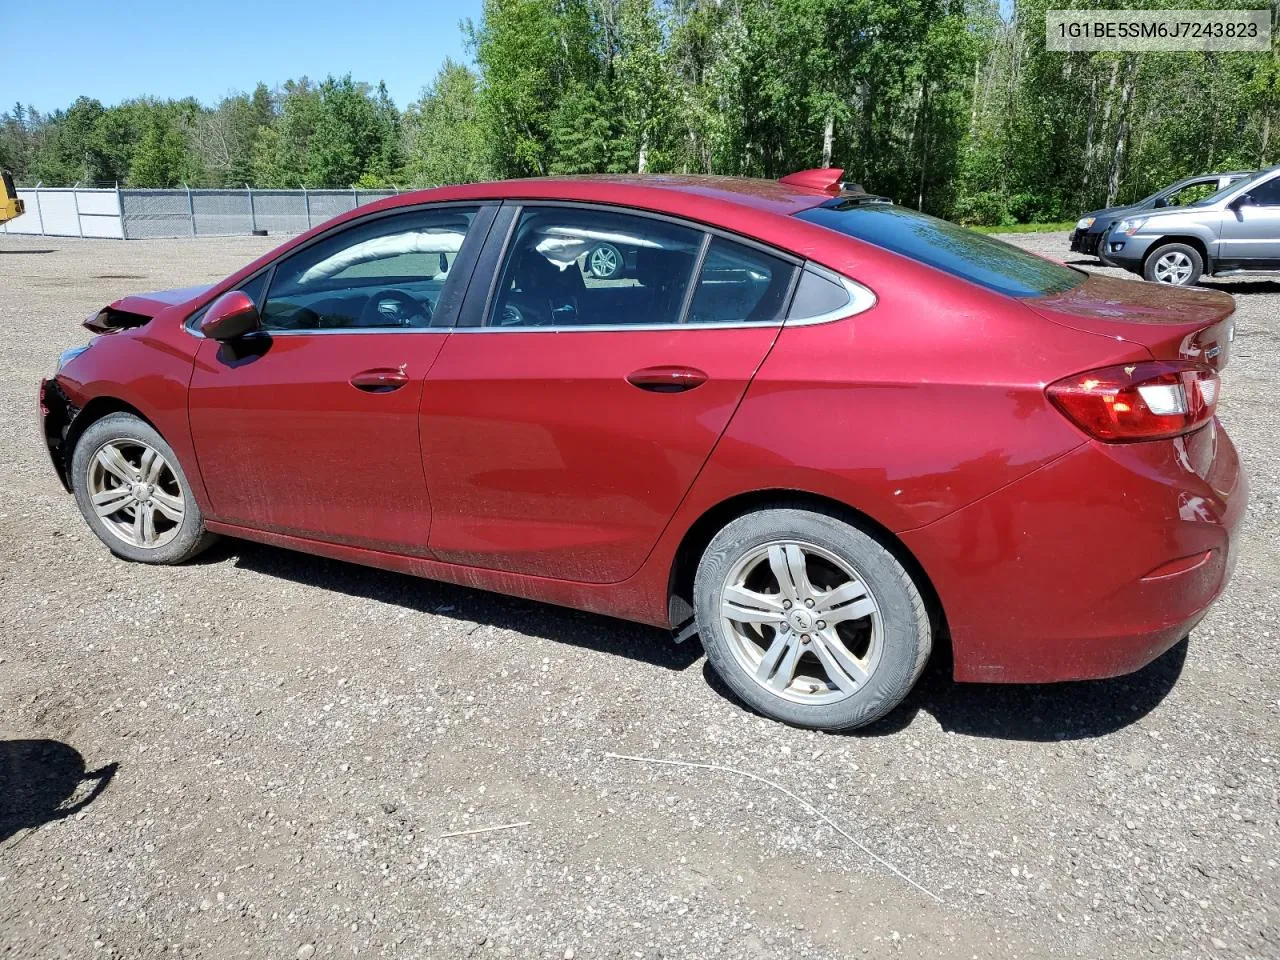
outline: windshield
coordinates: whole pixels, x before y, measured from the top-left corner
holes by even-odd
[[[1221,189],[1207,196],[1188,205],[1194,207],[1209,206],[1226,197],[1239,188],[1255,182],[1271,171],[1263,171],[1251,176],[1237,179]]]
[[[1064,265],[1036,256],[1004,242],[913,210],[881,202],[870,203],[837,199],[796,214],[797,218],[829,228],[907,257],[1002,294],[1017,297],[1036,297],[1060,292],[1082,283],[1087,275]]]

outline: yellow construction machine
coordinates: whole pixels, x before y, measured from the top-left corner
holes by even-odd
[[[18,198],[11,174],[7,171],[3,171],[0,175],[3,181],[3,191],[0,195],[0,225],[16,218],[24,213],[24,201]]]

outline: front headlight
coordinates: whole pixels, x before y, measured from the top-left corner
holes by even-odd
[[[1095,217],[1084,217],[1077,222],[1076,227],[1079,230],[1086,230],[1093,225],[1095,221]]]
[[[1132,236],[1146,223],[1146,218],[1124,219],[1114,227],[1117,234],[1121,234],[1125,236]]]
[[[89,349],[89,344],[64,350],[59,356],[56,369],[55,374],[60,373],[63,368],[70,362],[88,349]]]

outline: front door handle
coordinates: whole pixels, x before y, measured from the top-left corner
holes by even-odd
[[[692,367],[673,365],[649,367],[634,371],[626,377],[627,382],[641,389],[661,393],[674,393],[687,391],[695,388],[705,382],[708,378],[705,372]]]
[[[363,371],[352,376],[349,381],[354,387],[365,392],[374,393],[387,393],[398,389],[406,384],[409,379],[405,371],[405,366],[398,368],[376,368]]]

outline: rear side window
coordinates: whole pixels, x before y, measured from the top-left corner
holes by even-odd
[[[850,291],[833,276],[810,266],[802,273],[787,317],[793,321],[817,318],[835,314],[850,305],[852,298]]]
[[[688,322],[697,324],[720,323],[752,323],[781,322],[790,293],[796,268],[789,262],[759,250],[719,237],[714,237],[710,242],[690,308]]]
[[[537,206],[524,209],[517,223],[497,282],[487,325],[506,328],[666,325],[679,323],[703,237],[702,232],[660,220],[612,211]]]
[[[1017,297],[1037,297],[1064,291],[1082,283],[1086,277],[1084,273],[1036,256],[1004,242],[918,212],[886,203],[851,202],[837,199],[824,205],[799,212],[797,217],[902,255],[999,293]]]

